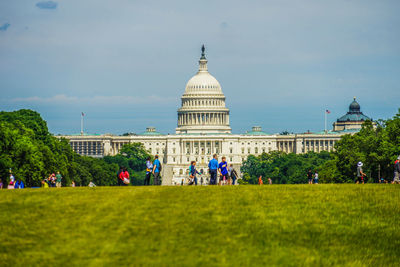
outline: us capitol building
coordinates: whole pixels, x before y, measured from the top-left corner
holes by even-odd
[[[231,134],[229,111],[225,103],[226,98],[218,81],[209,73],[203,45],[198,72],[187,82],[185,90],[181,98],[181,106],[178,110],[176,134],[170,135],[165,135],[158,132],[152,127],[147,128],[145,132],[139,135],[119,136],[106,134],[102,135],[76,135],[60,136],[69,140],[74,151],[82,155],[97,157],[108,155],[116,155],[122,146],[129,143],[140,142],[153,155],[157,154],[163,163],[162,174],[162,185],[170,185],[180,183],[182,178],[186,178],[189,165],[192,160],[197,161],[197,169],[206,171],[208,163],[214,153],[218,154],[220,161],[222,156],[226,156],[228,162],[233,164],[238,171],[242,163],[250,154],[259,155],[265,152],[276,151],[282,151],[288,153],[298,153],[332,151],[336,142],[340,139],[342,135],[357,132],[365,120],[372,120],[361,112],[360,105],[354,100],[350,105],[348,113],[340,118],[334,123],[332,131],[283,135],[275,134],[271,135],[266,133],[258,126],[253,127],[251,131],[241,134]]]

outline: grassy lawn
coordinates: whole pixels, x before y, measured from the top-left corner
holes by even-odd
[[[400,185],[275,185],[270,186],[194,187],[122,187],[6,190],[0,190],[0,265],[44,265],[48,266],[63,265],[107,266],[126,265],[194,265],[258,266],[262,265],[309,266],[333,265],[362,266],[400,266]]]

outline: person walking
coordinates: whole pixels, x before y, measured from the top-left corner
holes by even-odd
[[[59,171],[57,171],[56,178],[56,186],[57,188],[61,188],[62,184],[61,186],[62,176]]]
[[[227,170],[228,164],[226,161],[226,157],[222,157],[222,161],[219,164],[219,165],[218,169],[220,173],[220,177],[219,184],[220,185],[224,184],[224,186],[229,178],[228,169]]]
[[[400,183],[400,157],[399,155],[396,161],[395,160],[394,169],[394,178],[392,183],[394,184],[395,183]]]
[[[158,155],[156,155],[153,164],[153,171],[152,171],[154,178],[154,185],[160,185],[160,178],[161,164],[158,158]]]
[[[130,183],[129,177],[130,177],[126,167],[124,167],[122,172],[120,173],[120,177],[118,177],[122,180],[123,184],[121,185],[126,186]]]
[[[309,170],[307,174],[308,180],[308,184],[312,184],[313,175],[311,170]]]
[[[263,182],[261,174],[258,179],[258,183],[259,185],[263,185]]]
[[[229,175],[230,179],[231,177],[232,185],[235,185],[238,175],[236,171],[233,166],[233,164],[230,164],[228,171]]]
[[[214,154],[213,157],[214,158],[210,160],[208,166],[210,174],[210,185],[214,185],[216,184],[217,176],[218,167],[219,167],[217,158],[217,154]]]
[[[196,174],[201,174],[197,171],[196,166],[196,162],[194,161],[192,161],[190,166],[189,168],[189,172],[191,181],[190,181],[189,185],[192,185],[194,183],[196,186],[197,184],[197,179]]]
[[[317,184],[318,184],[318,182],[319,176],[317,171],[315,171],[314,176],[314,183]]]
[[[362,183],[363,185],[364,183],[364,178],[366,175],[363,171],[362,167],[363,165],[362,161],[358,162],[357,167],[357,175],[356,184]]]
[[[270,178],[268,178],[268,181],[269,185],[272,185],[272,179]]]
[[[150,181],[153,168],[153,163],[152,165],[151,159],[152,158],[148,157],[146,163],[146,175],[144,181],[144,185],[147,186],[145,185],[150,185]]]

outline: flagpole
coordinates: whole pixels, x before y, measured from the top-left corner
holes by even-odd
[[[83,111],[81,114],[81,135],[83,135],[83,119],[84,115],[83,117]]]
[[[327,111],[325,110],[324,114],[325,112],[325,123],[324,126],[325,124],[325,129],[324,130],[326,134],[327,132]]]

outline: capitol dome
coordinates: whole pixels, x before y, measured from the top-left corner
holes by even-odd
[[[207,72],[203,72],[199,71],[196,75],[191,78],[188,82],[185,89],[185,94],[208,94],[212,93],[217,94],[223,94],[219,82],[211,74]]]
[[[178,126],[176,130],[176,134],[193,133],[230,133],[231,129],[229,126],[229,110],[225,105],[225,97],[222,91],[220,83],[208,71],[207,62],[208,62],[205,56],[205,48],[203,44],[201,57],[199,61],[199,71],[186,83],[185,91],[181,98],[182,102],[181,108],[178,111]]]

